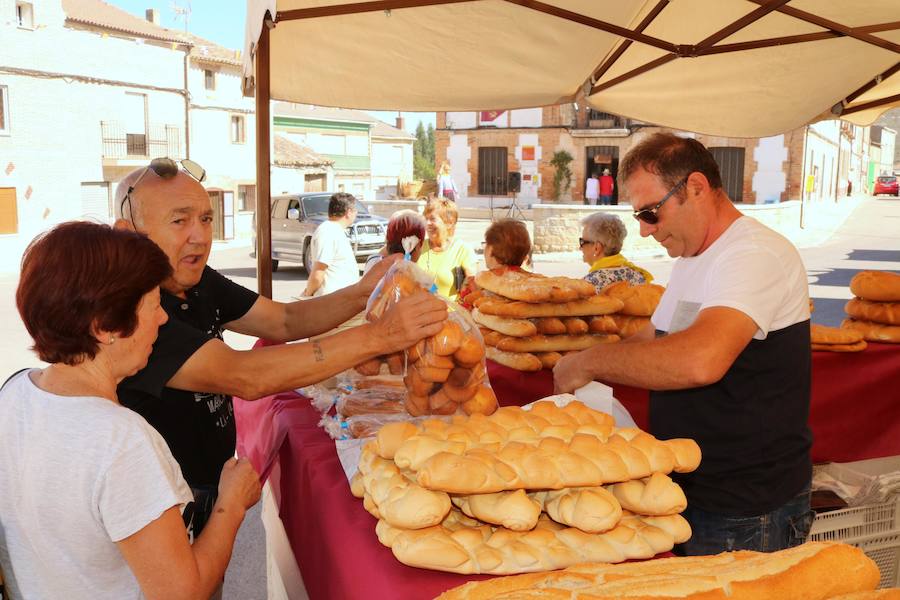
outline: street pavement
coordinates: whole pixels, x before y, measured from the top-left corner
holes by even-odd
[[[851,296],[848,285],[855,272],[866,269],[900,271],[900,199],[884,197],[862,199],[844,223],[828,238],[812,245],[804,245],[817,236],[799,235],[795,241],[798,245],[809,275],[810,293],[815,303],[814,322],[837,327],[843,318],[843,305]],[[0,375],[11,373],[23,367],[41,365],[35,355],[28,350],[31,340],[20,320],[15,307],[16,274],[0,274]],[[237,241],[216,243],[210,258],[210,265],[235,281],[251,289],[256,289],[256,260],[250,257],[250,246]],[[574,247],[572,252],[534,256],[535,270],[548,275],[580,277],[586,273],[588,267],[580,260],[580,254]],[[273,277],[273,295],[276,300],[289,301],[297,297],[305,287],[306,273],[300,266],[283,263]],[[478,250],[489,220],[463,220],[458,224],[457,235]],[[637,263],[652,272],[658,283],[666,284],[674,261],[661,254],[654,257],[635,259]],[[226,332],[226,342],[238,349],[247,349],[254,343],[254,338]],[[623,252],[628,256],[628,239]]]

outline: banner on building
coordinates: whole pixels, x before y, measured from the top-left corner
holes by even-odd
[[[481,123],[490,123],[495,121],[499,117],[507,111],[504,110],[494,110],[490,111],[480,111],[480,119]]]

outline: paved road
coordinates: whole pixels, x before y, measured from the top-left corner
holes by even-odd
[[[843,305],[851,296],[848,286],[849,280],[857,270],[874,269],[900,271],[900,201],[892,198],[872,198],[863,201],[836,233],[823,243],[800,250],[809,273],[810,291],[816,306],[813,321],[829,325],[838,325],[843,317]],[[0,275],[0,376],[22,367],[39,364],[35,356],[27,349],[31,341],[15,310],[15,288],[18,278],[14,275]],[[256,262],[249,255],[249,247],[232,245],[216,246],[209,264],[236,281],[252,289],[256,287]],[[582,276],[587,268],[580,260],[580,254],[574,252],[549,256],[535,255],[535,262],[537,271],[550,275]],[[273,277],[273,295],[278,300],[289,300],[298,295],[305,286],[306,274],[301,267],[284,264]],[[474,247],[478,248],[488,221],[464,220],[459,224],[458,235]],[[665,284],[670,274],[672,262],[669,258],[639,259],[639,264],[651,271],[659,282]],[[254,340],[245,336],[228,333],[225,341],[237,348],[248,348]]]

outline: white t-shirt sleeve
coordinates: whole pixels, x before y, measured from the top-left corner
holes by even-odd
[[[757,244],[742,243],[733,245],[717,257],[715,267],[708,272],[704,283],[706,290],[700,310],[712,307],[728,307],[741,311],[754,321],[763,337],[770,331],[778,313],[785,300],[785,294],[791,289],[785,286],[786,275],[782,263],[777,254],[770,249]]]
[[[97,505],[101,522],[113,542],[117,542],[134,534],[159,517],[167,510],[175,505],[181,508],[192,499],[192,493],[181,475],[181,470],[161,436],[148,425],[134,423],[120,446],[109,448],[112,454],[109,468],[102,474],[97,483]]]
[[[320,262],[333,267],[337,262],[339,249],[337,244],[340,240],[336,238],[336,234],[342,234],[336,226],[332,226],[328,221],[319,226],[317,243],[313,246],[315,262]]]

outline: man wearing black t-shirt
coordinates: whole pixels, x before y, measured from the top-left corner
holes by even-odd
[[[170,320],[162,326],[146,367],[120,383],[118,391],[120,402],[143,415],[163,436],[195,493],[194,535],[198,534],[216,498],[216,485],[223,463],[234,454],[236,441],[231,395],[250,400],[312,384],[378,355],[403,349],[438,331],[446,315],[445,303],[424,292],[397,304],[376,323],[368,323],[316,341],[240,351],[231,350],[222,340],[223,329],[281,342],[307,338],[331,330],[364,309],[367,298],[392,261],[383,261],[357,284],[320,298],[291,303],[274,302],[234,283],[206,265],[212,242],[212,212],[209,197],[200,182],[204,174],[195,163],[156,159],[148,166],[130,174],[117,186],[117,226],[144,232],[167,254],[174,270],[172,277],[163,283],[161,298]]]
[[[772,551],[802,543],[810,528],[811,433],[808,426],[811,364],[807,275],[798,252],[787,239],[739,212],[725,194],[717,164],[707,149],[694,139],[659,133],[633,147],[618,168],[643,236],[652,235],[676,260],[666,291],[645,330],[619,344],[604,344],[561,359],[554,369],[555,387],[564,393],[597,379],[650,389],[650,429],[659,439],[693,438],[704,455],[696,472],[672,476],[684,490],[689,504],[684,514],[692,526],[692,538],[679,549],[686,554],[709,554],[742,549]]]

